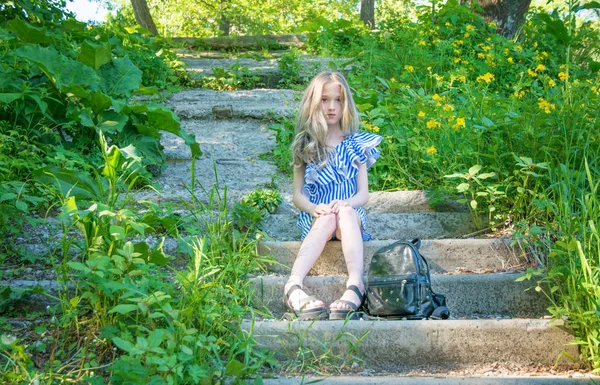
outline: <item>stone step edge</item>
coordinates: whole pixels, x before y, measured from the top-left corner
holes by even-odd
[[[518,247],[510,246],[511,239],[505,238],[477,239],[468,239],[452,238],[436,240],[425,239],[421,240],[420,252],[426,258],[433,273],[464,272],[477,273],[483,272],[512,271],[536,266],[535,262],[529,261],[524,252],[519,250]],[[295,260],[301,245],[301,241],[287,241],[265,240],[258,243],[258,251],[260,255],[271,255],[275,257],[276,263],[269,266],[269,270],[280,273],[288,273]],[[346,267],[341,242],[331,241],[326,244],[322,253],[308,275],[341,275],[346,273]],[[378,250],[400,240],[372,240],[363,243],[365,270],[368,270],[372,257]]]
[[[422,370],[420,375],[402,374],[398,375],[394,373],[372,373],[365,371],[363,375],[350,376],[350,375],[324,377],[314,376],[291,377],[273,378],[263,378],[264,385],[295,385],[317,383],[321,385],[472,385],[551,385],[584,384],[588,385],[600,382],[600,377],[586,373],[575,372],[576,377],[572,374],[555,375],[548,372],[536,372],[523,375],[505,375],[492,370],[478,374],[472,374],[467,377],[463,375],[458,375],[454,372],[446,373],[433,373],[429,370]]]
[[[478,315],[495,315],[515,317],[542,317],[549,314],[546,308],[550,305],[547,297],[543,294],[531,289],[536,283],[531,281],[514,282],[522,274],[510,273],[491,273],[493,274],[453,275],[432,275],[432,288],[434,292],[445,295],[447,300],[447,305],[450,310],[451,317],[460,317]],[[253,288],[255,292],[256,307],[270,313],[277,318],[282,317],[285,311],[283,301],[283,288],[288,276],[261,276],[252,278]],[[327,305],[340,298],[345,291],[347,276],[307,276],[304,281],[304,287],[307,293],[321,300]]]
[[[493,363],[520,364],[538,363],[552,365],[556,362],[567,367],[575,365],[563,356],[557,360],[562,351],[573,357],[579,357],[572,333],[568,330],[551,325],[550,320],[522,319],[505,320],[383,321],[277,321],[246,321],[241,325],[252,334],[260,344],[272,351],[281,359],[294,359],[293,355],[300,349],[309,350],[318,356],[320,347],[332,348],[331,352],[343,356],[356,355],[369,367],[381,369],[400,369],[421,367],[426,357],[428,365],[437,366],[463,367],[468,365]]]

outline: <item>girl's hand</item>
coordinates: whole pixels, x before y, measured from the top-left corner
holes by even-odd
[[[341,207],[351,207],[351,206],[347,201],[341,200],[335,200],[330,203],[331,212],[335,214],[337,214],[339,211]]]
[[[315,205],[311,213],[310,214],[314,217],[318,217],[326,215],[331,214],[331,210],[330,205],[322,204],[318,204],[316,205]]]

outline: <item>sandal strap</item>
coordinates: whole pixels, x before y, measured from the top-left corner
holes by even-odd
[[[358,297],[360,301],[358,305],[355,303],[351,301],[347,300],[342,300],[342,299],[334,301],[333,304],[340,303],[348,305],[353,311],[355,311],[363,304],[365,299],[366,293],[361,293],[359,289],[356,285],[351,285],[346,288],[346,290],[348,290],[353,291]]]
[[[358,307],[354,302],[346,300],[341,300],[341,299],[333,302],[333,304],[341,303],[347,305],[354,311],[356,311],[360,305]],[[344,309],[339,309],[342,310]]]
[[[290,306],[292,310],[296,311],[300,311],[304,309],[304,307],[310,303],[311,302],[315,302],[319,300],[316,297],[312,296],[307,296],[303,298],[297,302],[299,306],[297,310],[290,304],[290,295],[294,292],[298,290],[299,290],[303,291],[306,296],[306,294],[300,286],[296,284],[290,287],[287,293],[285,293],[287,302]],[[317,309],[321,309],[319,308],[314,308]],[[315,309],[310,309],[313,310]]]

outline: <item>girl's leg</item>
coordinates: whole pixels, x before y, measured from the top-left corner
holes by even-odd
[[[326,242],[330,240],[336,227],[336,215],[332,214],[316,218],[309,232],[302,243],[292,269],[290,277],[284,288],[284,292],[288,293],[289,289],[294,285],[298,285],[303,288],[303,281],[317,259],[321,254],[325,246]],[[290,294],[289,303],[294,309],[299,309],[299,303],[308,296],[303,290],[295,290]],[[303,308],[306,309],[321,307],[324,305],[322,301],[312,301]]]
[[[364,252],[363,249],[362,232],[360,219],[354,208],[347,206],[342,206],[336,217],[337,226],[336,233],[336,237],[341,240],[343,253],[346,263],[349,276],[346,287],[353,285],[357,286],[362,294],[366,291],[363,281],[364,264],[363,257]],[[347,289],[341,299],[349,301],[359,305],[362,299],[358,297],[356,293]],[[341,303],[332,304],[331,308],[344,309],[349,309],[348,305]]]

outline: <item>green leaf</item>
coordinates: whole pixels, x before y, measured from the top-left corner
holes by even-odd
[[[488,128],[496,126],[495,125],[495,123],[493,121],[486,117],[483,117],[482,120],[483,125]]]
[[[15,202],[15,207],[19,210],[23,212],[27,212],[28,206],[25,201],[20,200]]]
[[[495,171],[490,173],[483,173],[479,175],[478,174],[478,179],[482,180],[485,179],[486,179],[497,176],[496,175]]]
[[[118,313],[124,315],[132,312],[137,311],[138,307],[136,304],[119,304],[111,309],[108,313],[110,314],[114,313]]]
[[[107,109],[111,107],[112,103],[112,99],[100,91],[95,91],[97,92],[92,92],[89,96],[87,100],[89,102],[88,106],[92,108],[93,112],[96,114]]]
[[[462,193],[469,190],[469,184],[467,183],[460,183],[456,188],[459,193]]]
[[[78,61],[71,59],[52,48],[45,48],[38,46],[28,45],[20,48],[14,51],[15,55],[28,60],[39,67],[55,86],[63,93],[71,93],[81,98],[88,97],[90,90],[94,89],[99,80],[94,70]]]
[[[134,91],[138,90],[141,85],[142,75],[142,71],[137,68],[128,58],[113,58],[111,62],[101,67],[97,72],[100,77],[100,88],[107,94],[113,96],[119,96],[130,97]]]
[[[20,98],[21,98],[22,95],[18,93],[0,93],[0,104],[8,104]]]
[[[468,170],[468,174],[471,176],[475,176],[482,168],[482,166],[480,165],[474,165]]]
[[[120,114],[114,111],[102,111],[98,116],[98,123],[97,128],[105,133],[112,134],[118,133],[122,131],[129,119],[128,115]]]
[[[110,235],[117,240],[121,240],[125,239],[126,233],[124,229],[122,227],[114,225],[111,225],[110,228]]]
[[[0,196],[0,203],[5,201],[7,200],[11,200],[17,197],[18,196],[14,193],[5,193]]]
[[[82,126],[87,127],[93,127],[95,126],[92,115],[92,111],[91,110],[86,108],[86,109],[81,110],[81,112],[79,115],[80,122]]]
[[[473,210],[474,208],[474,210],[477,209],[478,204],[476,200],[471,200],[470,204]]]
[[[20,40],[26,43],[43,44],[49,44],[53,42],[52,37],[48,35],[46,29],[44,28],[35,27],[24,21],[19,19],[14,19],[9,21],[6,25],[7,30],[15,33]]]
[[[234,359],[230,361],[229,361],[226,367],[226,373],[233,376],[240,377],[244,372],[246,368],[246,366],[239,361]]]
[[[100,200],[104,193],[104,189],[100,182],[89,177],[86,173],[57,167],[47,167],[34,171],[34,178],[40,183],[54,186],[64,197],[68,194],[77,198],[91,200]]]
[[[122,339],[118,337],[115,337],[111,339],[115,345],[122,350],[129,353],[134,349],[134,345],[130,342]]]
[[[81,51],[78,58],[81,62],[91,67],[95,70],[97,70],[103,65],[110,62],[112,58],[112,52],[110,43],[95,44],[85,40],[81,47]]]

